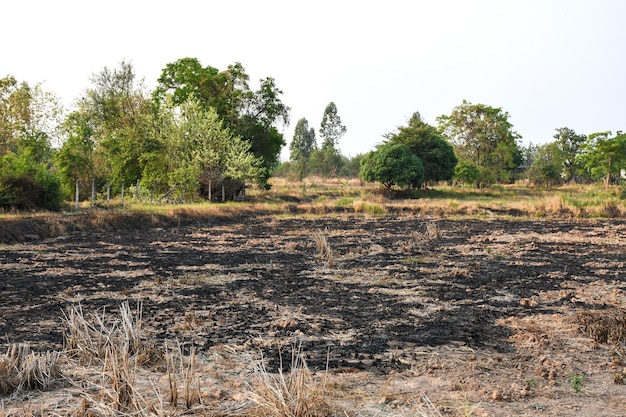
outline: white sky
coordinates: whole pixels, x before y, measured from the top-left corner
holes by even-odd
[[[44,89],[56,93],[68,107],[90,86],[89,77],[106,66],[114,68],[124,59],[132,62],[138,76],[152,89],[165,64],[187,57],[197,57],[204,66],[210,65],[221,70],[240,61],[251,78],[253,88],[258,80],[271,75],[284,93],[282,102],[291,107],[291,124],[283,131],[289,143],[297,120],[305,116],[317,133],[326,104],[333,100],[348,131],[338,146],[348,156],[369,151],[388,133],[405,124],[413,112],[419,111],[424,119],[435,126],[437,116],[448,113],[464,99],[508,110],[515,130],[522,135],[524,144],[550,142],[556,128],[568,126],[579,133],[626,129],[626,0],[401,0],[369,1],[324,0],[155,1],[121,0],[22,0],[3,3],[0,30],[0,78],[10,74],[32,84],[42,81]],[[289,157],[286,146],[282,157]]]

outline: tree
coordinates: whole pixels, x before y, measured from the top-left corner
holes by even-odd
[[[330,102],[325,109],[321,123],[320,130],[320,135],[323,139],[322,148],[326,148],[331,147],[336,148],[341,137],[346,133],[347,129],[342,123],[340,116],[338,115],[337,108],[334,102]]]
[[[68,195],[72,190],[76,180],[83,184],[89,184],[91,180],[96,178],[95,165],[95,152],[96,144],[94,136],[94,131],[89,117],[86,113],[78,111],[74,111],[67,116],[64,124],[67,134],[67,138],[59,150],[55,153],[55,162],[61,183]],[[85,194],[87,189],[83,187]]]
[[[536,184],[542,184],[549,188],[558,183],[564,179],[561,174],[563,166],[563,162],[561,158],[562,153],[558,142],[553,142],[537,148],[532,158],[532,162],[528,170],[527,175],[529,180]]]
[[[605,188],[609,189],[611,175],[619,175],[620,169],[626,168],[626,135],[619,130],[614,137],[610,137],[611,132],[600,132],[591,134],[581,148],[581,152],[579,156],[579,161],[595,176],[604,176],[604,182]]]
[[[310,172],[320,176],[323,178],[327,178],[337,176],[341,173],[345,159],[337,149],[331,146],[332,147],[323,147],[318,149],[314,149],[309,160]]]
[[[220,72],[211,66],[203,67],[196,58],[184,58],[165,66],[153,95],[156,102],[161,105],[170,99],[175,105],[183,104],[192,94],[205,110],[213,108],[224,123],[233,133],[248,141],[254,154],[263,160],[264,169],[260,171],[257,180],[262,186],[268,188],[267,179],[278,163],[281,149],[286,143],[278,128],[289,123],[289,108],[280,100],[283,93],[277,86],[274,79],[270,77],[260,80],[260,88],[254,92],[249,85],[249,78],[240,62],[230,66],[225,70]]]
[[[572,180],[580,167],[580,164],[577,158],[582,145],[587,139],[586,135],[579,135],[573,130],[566,127],[556,129],[557,133],[553,136],[555,140],[556,150],[558,150],[558,156],[562,164],[563,179],[568,182]]]
[[[186,184],[187,189],[199,192],[201,186],[205,190],[226,182],[233,184],[237,187],[241,186],[243,182],[257,178],[262,167],[262,161],[252,153],[248,142],[237,136],[233,135],[231,131],[223,126],[223,122],[212,107],[206,111],[199,101],[190,98],[178,108],[180,112],[173,112],[174,117],[169,134],[168,151],[170,186]]]
[[[132,65],[128,62],[122,61],[117,68],[110,69],[106,67],[91,77],[92,86],[85,93],[84,97],[79,101],[78,112],[88,119],[93,131],[96,145],[94,174],[97,180],[107,177],[115,188],[119,189],[123,179],[128,185],[143,177],[145,165],[145,157],[162,151],[163,145],[154,133],[156,112],[149,95],[142,83],[138,82]]]
[[[479,177],[480,173],[478,168],[472,161],[466,160],[462,160],[455,166],[454,179],[464,184],[471,184],[476,183]]]
[[[460,106],[455,107],[450,115],[443,115],[437,118],[440,131],[455,147],[456,154],[460,159],[471,161],[480,170],[480,174],[476,185],[487,184],[498,181],[509,181],[515,168],[522,162],[522,158],[518,143],[520,136],[512,130],[513,126],[509,121],[509,114],[501,109],[481,104],[474,105],[464,100]]]
[[[451,180],[454,174],[454,168],[458,161],[454,153],[454,149],[441,135],[436,128],[424,122],[418,112],[415,112],[409,120],[407,127],[398,127],[398,132],[389,134],[385,136],[390,141],[396,143],[401,143],[407,145],[415,155],[419,157],[424,167],[424,182],[434,182]]]
[[[424,175],[424,168],[421,161],[411,150],[407,145],[390,142],[386,142],[376,148],[376,150],[369,153],[364,156],[361,161],[361,177],[366,181],[372,182],[376,181],[381,183],[388,192],[393,186],[397,186],[401,188],[412,186],[420,187],[423,181]]]
[[[293,137],[290,146],[290,160],[297,170],[299,179],[302,180],[308,173],[308,165],[311,154],[316,148],[316,142],[315,131],[313,128],[309,128],[308,122],[306,118],[301,118],[297,123],[295,128]]]
[[[57,210],[61,207],[62,197],[57,176],[50,172],[52,157],[52,142],[58,134],[58,121],[62,111],[55,96],[43,90],[38,83],[33,89],[26,82],[18,83],[14,77],[8,76],[0,80],[0,206],[33,209],[41,208],[53,210]]]

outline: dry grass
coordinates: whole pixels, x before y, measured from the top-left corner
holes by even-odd
[[[291,371],[286,374],[280,369],[277,375],[269,373],[265,367],[263,361],[255,367],[254,378],[247,395],[250,403],[246,411],[246,416],[257,417],[271,416],[276,417],[323,417],[332,415],[332,411],[325,399],[326,388],[324,381],[319,381],[314,378],[301,354],[294,354],[291,365]]]
[[[621,344],[626,338],[626,311],[621,308],[611,308],[603,310],[587,310],[579,311],[576,315],[577,322],[582,333],[592,338],[596,343],[601,344],[609,343],[616,344]]]
[[[57,352],[36,353],[31,351],[30,346],[26,344],[14,344],[9,346],[8,350],[4,356],[0,358],[0,394],[10,394],[16,391],[37,390],[45,390],[49,388],[56,382],[62,378],[60,362],[61,355]]]
[[[63,318],[68,329],[64,336],[65,350],[68,356],[77,360],[84,365],[88,365],[95,361],[103,361],[110,356],[112,347],[125,352],[132,357],[132,362],[138,365],[144,365],[154,360],[158,353],[153,345],[147,342],[142,330],[141,308],[138,304],[135,314],[131,309],[127,301],[120,305],[120,317],[109,317],[104,310],[101,314],[93,313],[86,318],[80,305],[71,307]]]
[[[320,259],[325,262],[328,268],[333,268],[335,264],[334,261],[334,256],[326,237],[326,236],[323,232],[319,231],[312,234],[312,236],[316,247],[316,257]]]

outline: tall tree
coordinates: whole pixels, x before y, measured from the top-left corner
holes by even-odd
[[[163,147],[153,133],[155,117],[155,109],[148,93],[142,83],[138,81],[131,63],[122,60],[118,67],[111,69],[106,67],[91,77],[91,86],[80,101],[78,111],[84,113],[90,120],[96,144],[96,176],[101,177],[105,176],[110,179],[115,188],[119,188],[123,179],[128,185],[141,178],[144,172],[143,155],[153,153]]]
[[[71,192],[76,180],[83,184],[89,184],[91,180],[96,178],[95,165],[95,154],[96,144],[94,136],[94,131],[89,117],[85,112],[75,111],[68,115],[65,121],[65,126],[67,137],[60,149],[55,153],[55,162],[59,175],[61,183],[68,194]],[[83,187],[83,197],[85,197],[87,192],[87,188]]]
[[[619,175],[621,169],[626,168],[626,133],[618,131],[616,135],[612,137],[610,131],[590,134],[587,140],[582,146],[581,152],[579,156],[579,160],[594,176],[604,176],[604,185],[608,190],[612,175]]]
[[[583,144],[587,139],[586,135],[580,135],[570,128],[564,127],[556,129],[557,133],[553,136],[555,140],[556,147],[558,150],[559,156],[562,163],[562,169],[563,179],[566,181],[571,181],[574,177],[580,165],[577,158]]]
[[[419,157],[424,167],[424,182],[434,182],[451,180],[454,174],[454,169],[458,161],[454,153],[454,149],[442,136],[435,127],[430,125],[423,121],[419,113],[415,112],[409,120],[407,126],[399,127],[397,133],[391,133],[384,136],[393,143],[401,143],[407,145],[415,155]]]
[[[340,117],[338,114],[337,108],[334,102],[330,102],[325,109],[321,123],[320,130],[320,135],[323,139],[322,148],[327,148],[331,147],[336,148],[341,137],[347,132],[347,128],[343,125]]]
[[[455,107],[450,115],[443,115],[437,118],[440,130],[450,141],[454,146],[459,159],[471,161],[480,170],[480,176],[477,185],[510,180],[515,168],[522,162],[522,158],[518,143],[520,135],[513,130],[513,126],[509,121],[509,114],[500,108],[496,108],[482,104],[472,104],[464,100],[460,106]]]
[[[263,159],[265,169],[260,172],[258,182],[267,187],[267,179],[278,163],[281,149],[286,143],[278,128],[289,123],[289,108],[280,100],[283,93],[277,86],[274,79],[270,77],[260,80],[260,88],[254,92],[249,85],[249,77],[239,62],[220,72],[211,66],[203,67],[196,58],[184,58],[165,66],[154,94],[155,100],[160,104],[169,99],[175,104],[181,104],[193,95],[206,110],[213,108],[229,129],[249,142],[255,155]]]
[[[309,127],[307,118],[301,118],[296,124],[293,137],[290,146],[290,159],[297,171],[299,180],[301,180],[308,174],[308,164],[312,153],[317,148],[315,130]]]

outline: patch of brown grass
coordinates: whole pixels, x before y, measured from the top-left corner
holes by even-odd
[[[617,344],[623,342],[626,338],[626,310],[619,308],[612,308],[603,310],[587,310],[576,312],[576,319],[579,325],[580,331],[584,334],[594,339],[595,343],[602,344],[608,343]]]
[[[30,346],[26,344],[14,344],[9,346],[8,350],[4,356],[0,357],[0,394],[9,394],[15,391],[38,390],[46,390],[55,382],[61,379],[62,375],[60,365],[60,354],[56,352],[37,353],[31,351]]]
[[[254,381],[250,384],[247,396],[250,402],[245,415],[253,417],[263,417],[267,416],[280,417],[325,417],[333,414],[331,408],[324,399],[326,390],[324,381],[319,381],[314,378],[303,357],[298,353],[292,359],[290,372],[286,374],[280,369],[277,375],[269,373],[265,367],[263,361],[258,364],[254,373]]]

